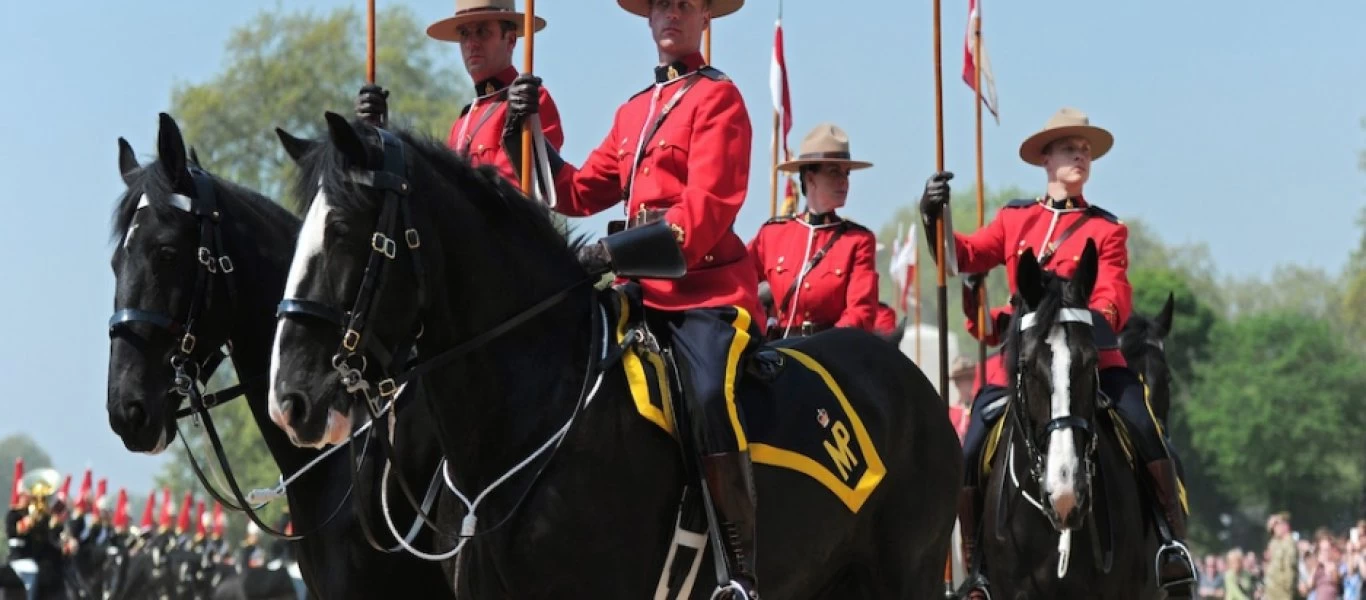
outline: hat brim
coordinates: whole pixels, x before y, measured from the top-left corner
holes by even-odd
[[[868,168],[874,165],[869,162],[846,159],[830,158],[812,158],[810,159],[796,159],[783,162],[777,165],[777,170],[785,172],[797,172],[802,166],[812,165],[835,164],[848,166],[852,170],[858,170]]]
[[[1043,166],[1043,150],[1050,142],[1069,137],[1081,137],[1089,142],[1092,153],[1091,160],[1097,160],[1106,154],[1113,146],[1114,140],[1113,136],[1109,131],[1102,128],[1090,125],[1070,125],[1041,131],[1027,138],[1020,146],[1019,155],[1024,162],[1037,166]]]
[[[426,31],[427,35],[435,40],[460,43],[458,28],[469,23],[487,21],[506,21],[515,23],[518,37],[525,37],[524,27],[525,17],[524,13],[507,11],[477,11],[445,18],[429,26]],[[535,31],[539,32],[545,28],[547,22],[538,15],[535,19]]]
[[[742,8],[745,0],[711,0],[711,18],[720,18],[731,14]],[[649,18],[650,12],[650,0],[618,0],[618,4],[626,11],[636,15]]]

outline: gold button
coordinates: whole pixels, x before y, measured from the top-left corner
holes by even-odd
[[[805,318],[809,318],[810,316],[810,311],[805,311],[804,310],[803,315]]]
[[[714,256],[710,254],[706,254],[708,255],[704,255],[704,261],[709,263],[714,261]]]
[[[804,285],[804,289],[810,289],[811,285],[809,282],[805,282]]]
[[[1079,262],[1080,257],[1078,256],[1074,256],[1073,258],[1074,262]]]
[[[776,266],[775,270],[776,273],[780,273],[784,272],[785,268],[781,266]]]
[[[650,169],[649,167],[645,167],[643,170],[643,174],[648,175],[650,171]]]
[[[618,155],[621,156],[622,156],[625,154],[625,150],[623,149],[619,149]]]
[[[833,273],[837,276],[841,275],[842,274],[842,270],[840,268],[836,268]]]
[[[1024,251],[1023,249],[1018,251],[1017,252],[1017,256],[1022,256],[1022,255]]]
[[[779,256],[781,257],[778,257],[777,261],[779,264],[783,263],[785,258],[784,256]]]
[[[658,145],[662,148],[663,147],[665,147],[666,143],[664,140],[661,140]]]
[[[480,144],[477,148],[477,150],[481,151],[485,149],[485,145],[484,144]]]

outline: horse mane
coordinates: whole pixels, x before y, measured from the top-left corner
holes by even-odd
[[[127,188],[116,203],[111,220],[110,242],[115,242],[125,235],[138,210],[138,206],[144,193],[150,198],[149,208],[163,218],[179,210],[167,202],[167,198],[178,191],[160,166],[159,161],[154,161],[125,176],[129,181]],[[264,222],[291,222],[297,224],[301,219],[270,198],[258,192],[220,178],[201,168],[211,181],[217,199],[233,216],[243,213]]]
[[[518,241],[549,251],[558,251],[572,257],[587,239],[585,235],[565,236],[556,228],[549,208],[528,198],[489,165],[475,167],[441,141],[429,135],[400,128],[390,129],[403,143],[409,166],[409,178],[416,188],[423,178],[438,180],[425,182],[436,188],[453,188],[472,200],[470,204],[484,216],[495,229],[516,229],[522,238]],[[321,188],[337,210],[354,211],[373,209],[375,200],[371,195],[349,193],[342,175],[349,166],[343,154],[330,141],[316,145],[299,159],[300,174],[292,186],[295,197],[305,201],[305,212]],[[380,139],[374,129],[357,119],[350,123],[362,135],[370,154],[371,165],[379,162]]]

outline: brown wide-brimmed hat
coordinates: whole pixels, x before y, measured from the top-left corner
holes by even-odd
[[[833,124],[824,123],[815,127],[800,143],[798,155],[792,159],[776,165],[779,171],[794,172],[807,165],[830,164],[843,164],[854,170],[871,167],[872,163],[851,159],[849,139],[845,131]]]
[[[745,0],[710,0],[711,18],[723,17],[738,11],[743,5]],[[618,4],[624,9],[630,13],[645,17],[649,17],[651,0],[618,0]]]
[[[460,42],[458,29],[463,25],[475,22],[492,20],[507,21],[515,24],[518,36],[524,36],[524,13],[516,11],[515,0],[455,0],[455,12],[453,16],[441,20],[427,27],[427,36],[441,41]],[[545,19],[535,17],[536,31],[541,31],[546,25]]]
[[[1043,150],[1050,142],[1069,137],[1081,137],[1090,143],[1093,160],[1099,159],[1112,148],[1114,141],[1113,135],[1107,130],[1090,124],[1088,116],[1082,111],[1072,108],[1062,108],[1049,119],[1043,129],[1026,139],[1020,146],[1019,155],[1027,163],[1038,166],[1043,166]]]

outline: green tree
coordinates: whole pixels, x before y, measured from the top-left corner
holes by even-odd
[[[1350,257],[1343,276],[1344,290],[1342,296],[1343,303],[1341,307],[1344,322],[1353,340],[1352,346],[1366,354],[1366,207],[1364,207],[1358,218],[1358,224],[1361,229],[1361,236],[1358,246]]]
[[[264,12],[231,33],[225,49],[225,65],[221,73],[205,83],[178,83],[172,93],[172,111],[184,131],[188,143],[195,146],[206,167],[232,181],[279,199],[294,165],[284,155],[273,129],[278,126],[298,136],[318,137],[324,129],[323,112],[353,115],[354,99],[364,80],[365,49],[363,16],[349,6],[320,16],[312,12]],[[377,81],[390,91],[390,120],[395,124],[443,138],[470,95],[470,85],[453,46],[426,38],[423,27],[409,8],[391,5],[378,13]]]
[[[1223,285],[1223,295],[1227,302],[1228,314],[1233,316],[1273,311],[1290,310],[1300,311],[1309,316],[1325,319],[1340,324],[1344,322],[1344,316],[1340,309],[1343,301],[1343,281],[1320,269],[1305,267],[1297,265],[1281,265],[1274,268],[1267,279],[1257,278],[1229,279]]]
[[[1246,316],[1219,329],[1211,353],[1216,359],[1196,367],[1198,380],[1188,409],[1195,448],[1209,461],[1220,489],[1245,507],[1266,510],[1294,509],[1298,521],[1309,527],[1341,524],[1358,498],[1366,468],[1366,438],[1359,433],[1366,424],[1366,399],[1360,392],[1366,385],[1366,362],[1346,349],[1344,338],[1332,323],[1290,310]]]
[[[16,459],[20,458],[24,459],[24,467],[26,473],[42,468],[51,467],[52,463],[50,456],[45,452],[37,442],[28,435],[23,433],[18,433],[0,439],[0,483],[3,487],[6,500],[6,509],[8,509],[9,495],[14,485],[13,469]],[[8,546],[4,531],[0,531],[0,565],[6,560]]]

